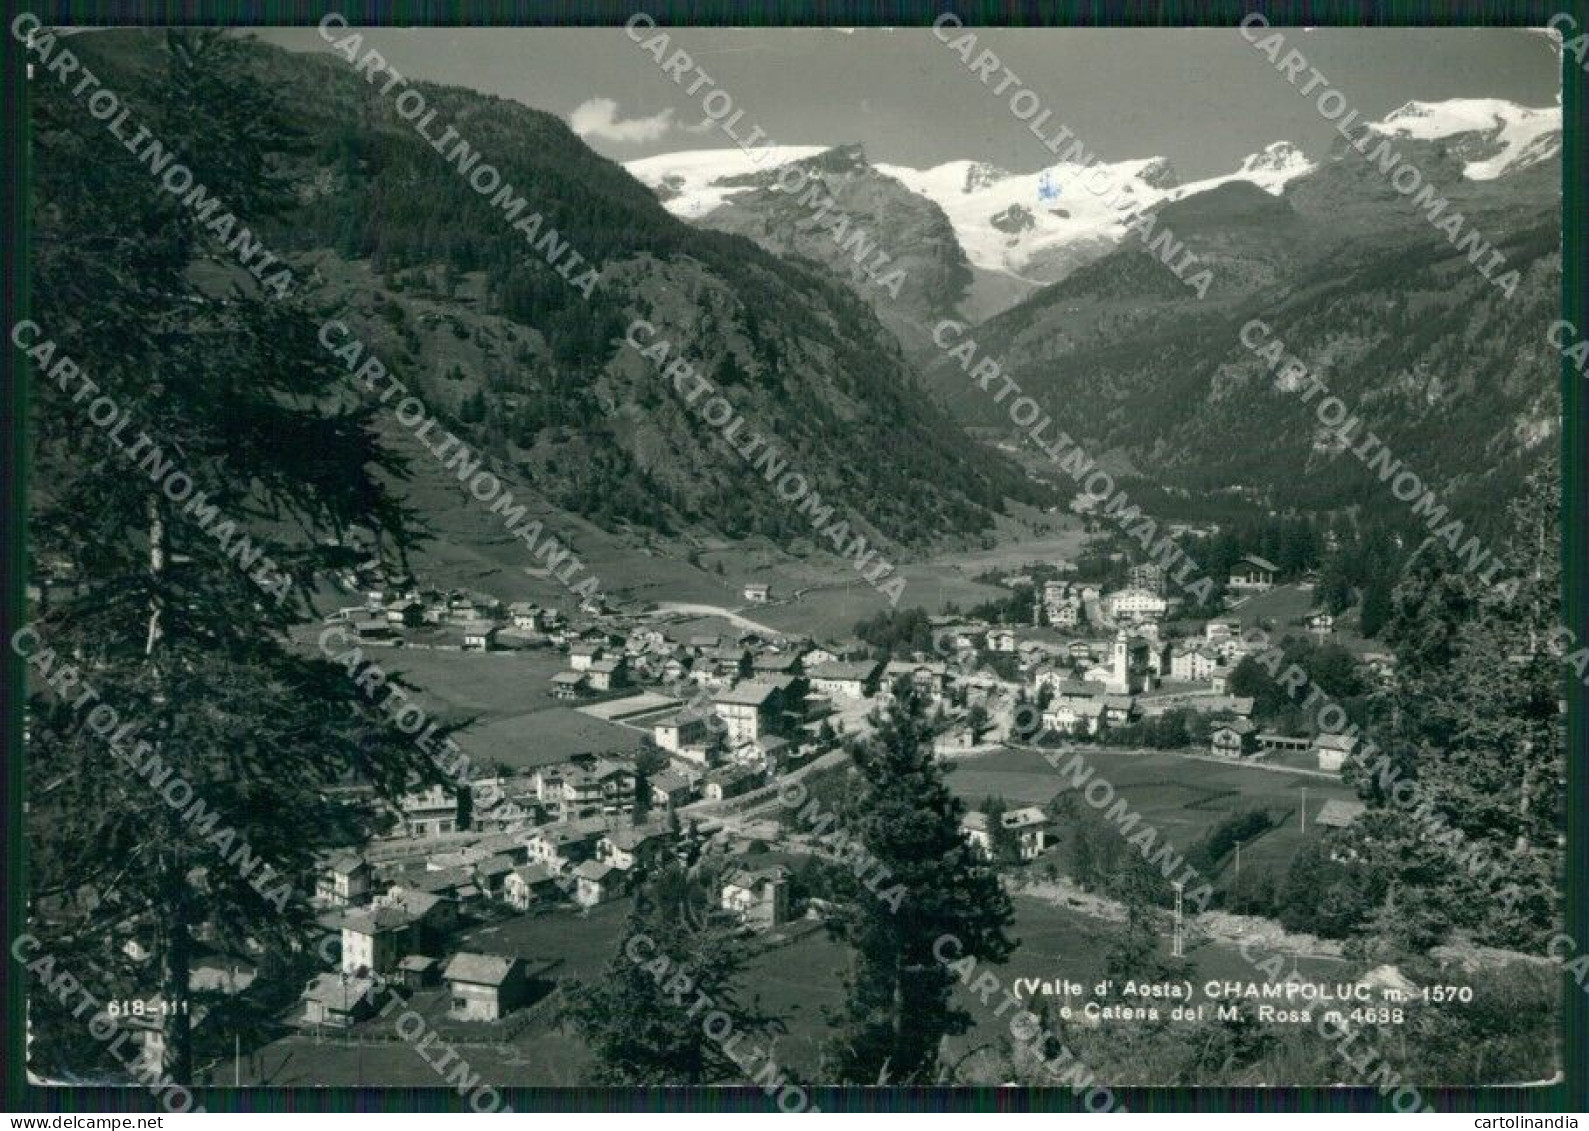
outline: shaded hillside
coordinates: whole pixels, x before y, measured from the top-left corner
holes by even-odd
[[[381,316],[390,320],[401,348],[388,359],[413,388],[524,474],[550,502],[610,527],[625,524],[665,531],[693,525],[736,536],[758,533],[785,540],[810,535],[810,526],[761,483],[747,484],[744,464],[620,340],[630,321],[643,315],[719,385],[750,422],[792,452],[817,489],[887,539],[911,544],[984,528],[1006,496],[1030,496],[1032,485],[1000,457],[966,444],[945,415],[914,392],[894,340],[850,291],[819,268],[783,262],[739,238],[696,230],[668,215],[645,187],[580,142],[561,120],[510,101],[419,84],[438,120],[456,128],[545,221],[602,274],[588,301],[532,251],[521,234],[393,110],[392,103],[341,59],[255,47],[250,63],[297,115],[308,145],[291,173],[303,204],[298,214],[269,233],[273,244],[370,261],[383,283]],[[136,102],[139,83],[158,80],[159,36],[118,31],[73,41]],[[449,307],[502,317],[502,329],[462,324],[454,332],[480,337],[478,351],[453,358],[416,329],[400,332],[409,311],[401,296],[416,287],[427,292],[428,314],[445,325]],[[327,311],[351,297],[330,286]],[[477,272],[484,286],[464,285]]]
[[[874,309],[880,321],[897,335],[907,354],[917,357],[931,354],[930,329],[942,312],[956,308],[971,282],[971,272],[952,227],[940,207],[870,165],[859,145],[838,147],[777,169],[721,180],[722,186],[748,189],[728,196],[720,206],[697,220],[701,226],[750,237],[768,251],[812,259],[834,272]]]
[[[1560,273],[1555,160],[1486,183],[1461,179],[1460,162],[1439,143],[1407,141],[1400,146],[1447,199],[1520,271],[1515,296],[1507,298],[1354,152],[1343,150],[1275,198],[1237,182],[1160,208],[1156,230],[1170,229],[1214,271],[1214,284],[1202,302],[1135,240],[975,330],[980,355],[998,358],[1024,390],[1039,397],[1068,431],[1098,451],[1115,450],[1150,479],[1191,496],[1230,487],[1270,504],[1329,508],[1387,502],[1385,490],[1366,491],[1366,472],[1357,460],[1322,441],[1313,411],[1297,393],[1278,390],[1262,364],[1237,338],[1242,325],[1258,317],[1422,477],[1488,515],[1559,429],[1557,366],[1543,339],[1556,307]],[[966,421],[998,424],[997,407],[969,386],[958,365],[945,357],[928,369],[927,382]]]

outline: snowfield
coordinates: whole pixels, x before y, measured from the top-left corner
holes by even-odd
[[[883,163],[874,168],[943,209],[972,267],[1035,284],[1052,283],[1119,244],[1131,219],[1144,208],[1183,199],[1233,181],[1247,181],[1276,196],[1292,181],[1314,170],[1318,164],[1293,144],[1282,139],[1248,156],[1229,174],[1182,183],[1166,158],[1151,157],[1093,164],[1063,162],[1029,173],[1014,173],[984,162],[960,159],[925,169]],[[1457,152],[1468,158],[1463,175],[1472,180],[1491,180],[1551,158],[1561,146],[1561,107],[1533,108],[1494,98],[1460,98],[1439,102],[1412,101],[1364,129],[1381,135],[1421,140],[1456,139]],[[626,163],[628,171],[656,192],[670,212],[689,220],[701,220],[746,186],[728,182],[819,155],[827,146],[771,146],[749,153],[737,148],[694,150],[659,155]]]

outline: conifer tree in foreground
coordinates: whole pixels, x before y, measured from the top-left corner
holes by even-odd
[[[850,1083],[932,1083],[937,1075],[941,1042],[970,1028],[971,1016],[951,1001],[958,974],[935,955],[935,946],[948,936],[938,953],[978,966],[1004,961],[1015,948],[1005,931],[1013,921],[1012,906],[993,869],[966,840],[959,826],[966,808],[950,791],[932,749],[932,737],[920,695],[902,680],[874,735],[853,750],[859,783],[842,818],[847,835],[889,876],[877,889],[903,888],[903,899],[886,899],[854,882],[835,927],[852,951],[845,1002],[837,1017],[838,1031],[830,1044],[828,1078]]]
[[[91,939],[98,961],[71,968],[101,999],[162,997],[166,1075],[179,1084],[194,1078],[193,1023],[209,1009],[189,989],[196,942],[269,961],[301,951],[312,927],[313,854],[319,837],[358,835],[374,813],[328,801],[323,787],[358,779],[388,798],[434,768],[417,746],[382,720],[344,670],[287,637],[311,612],[308,597],[316,572],[350,561],[333,542],[354,523],[369,524],[398,553],[409,543],[405,513],[382,484],[402,471],[315,341],[318,319],[295,298],[274,296],[245,273],[217,225],[228,211],[255,233],[293,198],[282,168],[297,147],[268,92],[247,75],[246,50],[224,34],[172,32],[143,44],[163,66],[147,72],[95,56],[94,36],[52,44],[82,54],[130,110],[125,137],[145,126],[221,207],[206,219],[167,188],[60,83],[35,81],[35,320],[55,355],[36,349],[30,410],[35,491],[29,533],[34,562],[49,561],[68,579],[36,613],[28,767],[33,932],[48,953],[73,956]],[[86,687],[127,726],[116,746],[87,727],[74,693]],[[128,420],[117,444],[85,414],[94,397],[108,397]],[[45,649],[82,677],[72,696],[46,692]],[[53,366],[69,355],[98,390],[90,394]],[[131,963],[121,949],[134,935],[152,951],[147,965]],[[60,1026],[82,1028],[84,1019],[57,1014]]]
[[[989,842],[988,857],[995,865],[1018,864],[1020,859],[1019,840],[1014,830],[1006,826],[1004,819],[1009,807],[1002,797],[995,797],[990,795],[982,802],[981,809],[985,820]]]
[[[1589,667],[1589,652],[1573,656],[1561,626],[1560,467],[1551,459],[1530,477],[1510,509],[1506,528],[1485,540],[1503,564],[1487,585],[1431,540],[1409,567],[1395,592],[1395,611],[1386,636],[1398,653],[1394,681],[1381,704],[1373,735],[1384,748],[1354,773],[1371,810],[1350,834],[1351,847],[1387,894],[1370,930],[1403,949],[1422,949],[1458,929],[1490,944],[1540,948],[1556,928],[1563,853],[1566,736],[1561,704],[1568,663]]]
[[[621,1085],[697,1085],[746,1081],[748,1073],[733,1056],[745,1035],[765,1027],[765,1018],[739,1001],[747,951],[732,922],[713,906],[711,884],[701,876],[676,866],[658,873],[639,891],[611,962],[598,981],[573,986],[563,1017],[596,1056],[595,1083]],[[723,1037],[716,1021],[710,1034],[705,1018],[716,1011],[732,1019],[731,1035]]]

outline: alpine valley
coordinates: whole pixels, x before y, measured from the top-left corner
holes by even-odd
[[[12,24],[27,91],[19,135],[28,275],[10,317],[27,545],[24,620],[7,638],[27,691],[10,795],[27,881],[8,893],[28,1021],[10,1034],[36,1085],[146,1086],[174,1111],[212,1086],[400,1088],[478,1111],[599,1087],[673,1088],[686,1106],[720,1085],[771,1111],[867,1102],[883,1088],[1028,1086],[1097,1112],[1123,1087],[1373,1086],[1398,1108],[1404,1092],[1562,1081],[1563,884],[1572,853],[1563,672],[1589,682],[1589,646],[1562,630],[1561,360],[1552,342],[1562,278],[1560,111],[1487,97],[1395,104],[1424,90],[1392,43],[1367,65],[1385,116],[1300,145],[1234,120],[1192,65],[1175,76],[1136,65],[1181,29],[1008,31],[1024,73],[1072,48],[1196,126],[1154,120],[1184,166],[1201,152],[1250,155],[1178,173],[1112,98],[1062,65],[1052,70],[1121,132],[1107,162],[991,165],[999,113],[924,30],[782,29],[362,27],[332,12],[319,27],[52,29],[26,12]],[[1532,53],[1541,67],[1507,93],[1551,90],[1543,45],[1510,32],[1421,28],[1443,95]],[[663,45],[716,70],[703,113],[730,96],[794,125],[801,145],[708,149],[681,110],[694,91]],[[856,145],[831,110],[891,98],[925,169],[880,160],[893,117]],[[1376,29],[1319,29],[1310,47],[1335,75]],[[1289,103],[1274,132],[1329,131]],[[1249,49],[1225,29],[1204,37],[1212,58]]]
[[[298,207],[261,228],[294,258],[355,334],[589,554],[650,568],[726,544],[823,559],[833,551],[766,483],[746,490],[743,463],[622,339],[637,317],[723,391],[754,431],[776,438],[855,531],[899,561],[945,546],[985,544],[1014,513],[1065,504],[1070,496],[1005,440],[1004,413],[934,341],[935,328],[951,318],[1074,438],[1114,465],[1177,494],[1228,491],[1257,506],[1349,507],[1361,493],[1363,468],[1317,441],[1298,398],[1276,388],[1236,333],[1254,317],[1364,414],[1430,485],[1495,498],[1557,433],[1555,370],[1547,344],[1530,330],[1558,291],[1559,113],[1488,99],[1409,104],[1366,129],[1393,141],[1519,276],[1509,299],[1349,145],[1316,155],[1276,140],[1223,175],[1186,182],[1160,157],[1009,172],[969,157],[925,170],[871,162],[858,145],[692,150],[619,165],[594,153],[559,117],[461,88],[420,85],[433,107],[499,169],[552,231],[600,273],[588,300],[522,245],[500,213],[339,59],[246,44],[243,57],[293,110],[304,140],[288,169]],[[83,38],[81,52],[134,95],[155,73],[155,36],[118,32]],[[498,540],[470,518],[442,511],[435,553],[471,553]],[[432,459],[414,459],[408,491],[418,497],[458,495],[459,485]],[[1149,231],[1212,274],[1204,299],[1173,274]],[[218,292],[234,285],[224,250],[211,257]],[[811,187],[832,205],[815,211]]]
[[[627,166],[674,213],[704,228],[747,235],[771,252],[824,264],[873,307],[919,366],[924,386],[965,424],[1010,432],[1006,409],[942,348],[970,341],[1089,451],[1166,488],[1168,497],[1227,492],[1263,506],[1341,507],[1372,497],[1361,463],[1327,440],[1298,394],[1277,385],[1237,332],[1255,318],[1431,485],[1487,512],[1559,433],[1558,359],[1538,333],[1559,293],[1560,112],[1488,98],[1408,103],[1319,154],[1277,140],[1219,176],[1184,182],[1163,158],[1049,166],[1018,174],[967,158],[923,170],[869,162],[858,146],[693,151],[649,157]],[[1372,160],[1382,141],[1423,175],[1420,191],[1404,196]],[[880,250],[907,275],[896,296],[864,268]],[[933,328],[950,319],[963,324],[934,344]],[[1209,271],[1202,298],[1187,276]],[[1494,249],[1505,264],[1481,274]]]

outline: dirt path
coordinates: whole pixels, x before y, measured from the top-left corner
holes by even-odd
[[[1211,911],[1187,916],[1188,933],[1210,942],[1232,945],[1255,944],[1265,954],[1278,953],[1313,959],[1338,960],[1343,959],[1342,942],[1285,930],[1279,923],[1262,917],[1237,915],[1220,911]],[[1024,895],[1107,922],[1123,922],[1127,916],[1124,905],[1113,899],[1083,890],[1067,878],[1061,877],[1055,881],[1039,881],[1010,886],[1012,894]]]
[[[1316,959],[1342,959],[1344,943],[1339,940],[1321,938],[1310,934],[1289,932],[1278,923],[1266,918],[1212,910],[1191,917],[1192,928],[1211,940],[1235,944],[1244,942],[1255,945],[1264,953],[1282,953]]]
[[[1217,766],[1259,770],[1268,772],[1315,778],[1338,785],[1343,781],[1339,774],[1307,768],[1272,764],[1252,759],[1238,761],[1206,754],[1192,753],[1182,748],[1159,748],[1098,745],[1076,745],[1056,748],[1033,745],[1029,742],[1004,741],[998,747],[965,752],[969,755],[993,753],[1000,749],[1031,752],[1040,755],[1053,753],[1066,754],[1091,750],[1103,753],[1148,757],[1165,755],[1189,762],[1205,762]]]
[[[674,602],[659,602],[656,609],[657,614],[681,614],[697,616],[715,616],[725,619],[739,627],[766,635],[781,637],[786,634],[782,631],[744,616],[734,610],[721,606],[706,604]]]
[[[1064,876],[1052,881],[1035,881],[1009,885],[1011,894],[1027,896],[1056,906],[1073,910],[1090,917],[1110,922],[1123,922],[1126,917],[1124,905],[1106,897],[1087,892]]]

